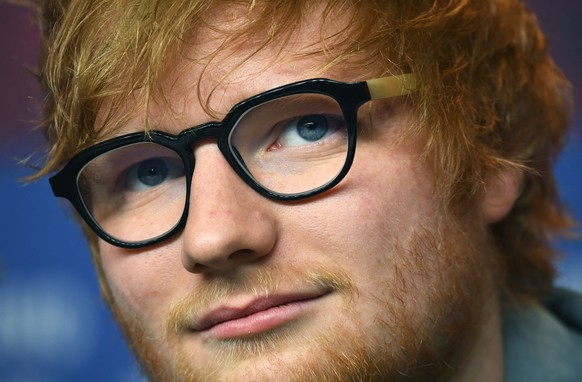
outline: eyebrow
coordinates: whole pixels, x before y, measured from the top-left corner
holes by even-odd
[[[393,75],[362,81],[366,83],[370,94],[370,100],[374,100],[390,98],[411,94],[416,90],[417,86],[416,76],[412,73],[405,73],[403,74]],[[134,130],[126,130],[122,128],[104,135],[103,135],[99,141],[101,142],[135,132]],[[251,96],[244,98],[236,104],[254,96],[252,94]],[[150,130],[158,130],[154,128]]]

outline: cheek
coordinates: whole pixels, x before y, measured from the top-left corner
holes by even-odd
[[[131,251],[115,247],[101,241],[99,247],[101,260],[105,277],[113,298],[121,313],[132,316],[149,317],[143,322],[160,322],[166,309],[166,305],[171,301],[172,290],[181,274],[179,267],[179,254],[175,250],[174,245],[169,245],[151,250]],[[172,257],[178,261],[171,261]],[[171,256],[172,252],[177,256]]]
[[[393,276],[390,271],[408,260],[403,258],[402,250],[409,246],[413,233],[421,227],[430,226],[430,222],[436,217],[437,202],[433,192],[431,177],[421,161],[414,154],[410,154],[413,150],[390,150],[365,143],[357,147],[359,151],[350,173],[337,188],[327,195],[313,202],[306,203],[291,212],[289,220],[282,226],[297,227],[293,242],[303,246],[309,245],[308,252],[324,254],[326,261],[333,261],[348,271],[358,284],[373,288],[373,283],[390,282]]]
[[[282,226],[287,227],[287,236],[293,230],[291,241],[296,247],[288,252],[301,256],[312,256],[305,262],[314,261],[332,263],[346,272],[358,288],[358,299],[352,316],[357,318],[359,326],[356,330],[364,328],[372,334],[390,341],[395,340],[395,334],[378,329],[378,317],[399,324],[424,325],[424,315],[432,299],[430,293],[438,283],[421,271],[419,260],[414,251],[414,237],[422,229],[435,226],[438,218],[438,204],[433,192],[431,177],[422,163],[411,153],[365,147],[359,153],[350,172],[337,189],[314,201],[299,205],[286,214]],[[427,268],[432,268],[430,262],[435,259],[425,258]]]

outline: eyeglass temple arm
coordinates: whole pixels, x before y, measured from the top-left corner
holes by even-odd
[[[414,74],[408,73],[409,74],[404,74],[368,80],[366,81],[370,94],[372,100],[381,99],[400,96],[409,94],[416,90],[416,78]]]

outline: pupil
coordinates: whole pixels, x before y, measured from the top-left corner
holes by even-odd
[[[159,159],[151,159],[145,161],[139,165],[137,175],[139,180],[144,184],[148,186],[154,186],[159,184],[163,182],[166,178],[168,174],[168,169],[167,165],[163,160]]]
[[[310,115],[301,118],[298,122],[297,132],[301,138],[311,142],[316,141],[324,137],[328,130],[328,123],[327,119],[323,116],[319,115]]]

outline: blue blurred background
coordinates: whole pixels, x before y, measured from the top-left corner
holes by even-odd
[[[17,180],[32,173],[16,163],[42,146],[42,135],[32,129],[41,96],[33,75],[39,41],[32,17],[19,7],[0,2],[0,201],[1,205],[0,222],[0,381],[11,382],[98,381],[142,381],[123,343],[121,336],[99,295],[98,286],[89,254],[82,236],[66,209],[52,194],[45,179],[27,186]],[[577,97],[577,109],[581,111],[582,69],[582,48],[578,37],[582,35],[582,2],[571,0],[531,0],[527,3],[534,9],[549,39],[554,57],[573,83]],[[564,200],[575,216],[582,221],[582,183],[580,166],[582,162],[582,123],[578,117],[568,146],[556,169]],[[559,264],[561,284],[582,291],[582,242],[562,241],[557,244],[565,254]]]

